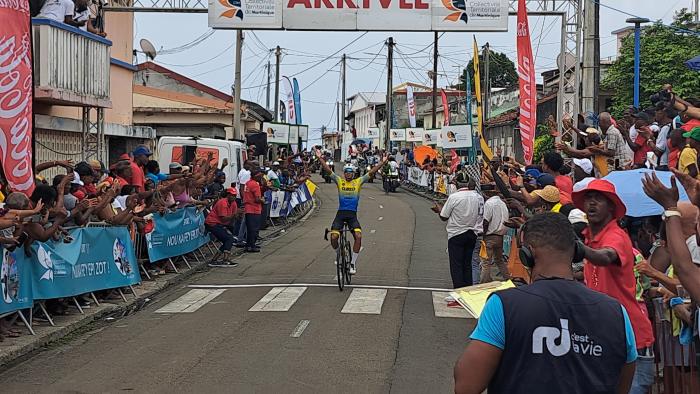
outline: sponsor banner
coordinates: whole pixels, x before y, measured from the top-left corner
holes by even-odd
[[[32,307],[33,303],[31,268],[33,261],[24,257],[24,248],[20,247],[11,252],[2,247],[0,257],[2,259],[0,273],[0,289],[2,293],[2,300],[0,303],[0,314],[4,314],[9,312]]]
[[[422,133],[422,144],[425,145],[437,145],[440,138],[440,130],[424,130]]]
[[[517,28],[517,53],[519,84],[519,96],[520,102],[519,119],[520,133],[523,149],[524,157],[526,164],[531,164],[533,159],[534,151],[534,142],[536,130],[536,123],[537,97],[535,73],[535,67],[531,44],[529,29],[527,12],[525,0],[518,0]]]
[[[422,141],[424,130],[423,128],[407,128],[406,131],[406,141],[409,142],[422,142]]]
[[[296,206],[310,201],[317,187],[313,182],[307,180],[304,184],[300,185],[295,191],[267,191],[265,194],[265,199],[270,203],[270,217],[274,218],[285,217],[291,213]]]
[[[294,103],[296,110],[295,109],[296,117],[296,124],[302,124],[301,93],[299,86],[298,80],[295,78],[293,78],[293,95]]]
[[[6,179],[10,189],[30,195],[35,188],[32,161],[33,100],[32,59],[32,44],[30,38],[30,18],[29,1],[2,1],[0,5],[0,71],[0,161]]]
[[[284,76],[282,78],[282,84],[283,84],[286,96],[285,103],[287,111],[287,123],[292,124],[297,124],[296,115],[296,110],[294,96],[294,89],[291,81],[288,77]]]
[[[285,198],[285,191],[266,191],[266,200],[270,202],[270,217],[275,218],[283,217],[282,213],[286,214],[287,208]]]
[[[293,145],[294,146],[298,145],[299,131],[299,126],[297,125],[289,125],[289,143]]]
[[[411,183],[418,185],[420,185],[423,172],[419,167],[410,167],[408,171],[408,178]]]
[[[447,185],[448,183],[447,176],[443,175],[439,175],[435,174],[434,190],[437,194],[438,193],[446,195],[447,193]]]
[[[398,142],[402,142],[405,141],[406,137],[406,130],[404,129],[391,129],[390,132],[390,141]]]
[[[36,242],[32,245],[29,259],[20,253],[15,253],[18,263],[31,265],[31,290],[33,299],[37,300],[70,297],[95,291],[132,285],[141,282],[136,256],[129,232],[126,227],[95,227],[70,230],[73,241],[69,243],[54,241],[42,243]]]
[[[380,134],[380,129],[378,128],[368,128],[367,134],[367,138],[372,139],[374,139],[379,138]]]
[[[450,110],[448,101],[445,90],[441,88],[441,99],[443,107],[443,115],[444,119],[443,122],[443,126],[449,126],[451,122],[450,121]]]
[[[455,148],[469,148],[473,146],[471,126],[467,125],[457,125],[453,126],[449,126],[443,127],[442,132],[443,136],[442,147],[450,149]]]
[[[209,242],[209,236],[205,232],[205,228],[204,224],[205,218],[203,213],[199,211],[194,207],[187,207],[165,215],[164,216],[158,215],[153,215],[153,230],[145,235],[148,251],[150,261],[157,261],[186,254],[195,250]]]
[[[411,85],[407,85],[406,90],[409,119],[409,123],[412,128],[416,128],[416,106],[413,92],[413,88]]]
[[[342,30],[393,31],[507,31],[508,0],[261,0],[209,0],[209,26],[214,28],[237,29],[272,29],[337,31]]]
[[[306,125],[299,125],[299,136],[304,142],[308,141],[308,126]]]
[[[267,143],[285,144],[289,143],[289,124],[276,123],[264,122],[263,125],[263,129],[267,135]]]

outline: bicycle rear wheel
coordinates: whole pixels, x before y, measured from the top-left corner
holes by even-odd
[[[341,232],[339,242],[339,246],[336,251],[337,257],[336,255],[336,260],[337,280],[340,291],[343,291],[345,283],[345,262],[343,248],[344,238],[344,234],[345,233]]]

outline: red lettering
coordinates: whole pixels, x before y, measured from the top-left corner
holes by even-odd
[[[409,3],[405,0],[399,0],[399,8],[402,9],[413,9],[413,4],[411,3]]]
[[[382,8],[386,9],[390,6],[391,2],[391,0],[379,0],[382,7]]]
[[[312,8],[310,0],[289,0],[287,7],[288,9],[291,8],[295,8],[293,7],[297,5],[301,5],[305,8]]]
[[[364,9],[368,9],[370,6],[370,0],[363,0],[363,7]]]
[[[347,4],[347,8],[359,8],[351,1],[353,0],[337,0],[337,8],[343,8],[343,4]]]
[[[333,5],[330,0],[315,0],[315,4],[314,8],[322,8],[321,5],[322,3],[325,7],[326,8],[332,9],[334,8]]]
[[[427,3],[425,3],[421,0],[415,0],[415,8],[418,9],[429,9],[429,4]]]

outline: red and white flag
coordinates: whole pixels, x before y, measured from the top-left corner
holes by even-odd
[[[526,5],[526,0],[518,0],[517,28],[517,55],[519,80],[520,110],[519,123],[521,140],[523,147],[524,157],[526,164],[531,164],[534,153],[534,143],[536,128],[537,90],[536,91],[535,68],[534,59],[532,55],[532,51]]]
[[[416,108],[413,89],[411,85],[407,85],[406,89],[409,120],[410,127],[415,128],[416,126]]]
[[[448,101],[446,93],[444,89],[441,89],[441,96],[443,108],[443,112],[444,116],[443,126],[449,126],[450,124],[450,110]]]
[[[35,188],[32,164],[32,96],[33,92],[31,43],[30,36],[30,13],[28,1],[6,1],[0,3],[0,63],[0,159],[4,173],[11,190],[31,194]]]

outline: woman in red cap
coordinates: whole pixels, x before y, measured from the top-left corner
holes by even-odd
[[[240,217],[236,200],[237,193],[235,188],[228,188],[224,190],[224,197],[218,200],[214,205],[205,220],[205,226],[208,232],[217,239],[222,242],[219,252],[211,259],[210,266],[236,266],[237,263],[230,261],[231,257],[231,251],[234,241],[233,235],[227,229],[232,226],[233,222],[236,218]]]
[[[614,185],[607,180],[597,179],[592,181],[583,189],[573,193],[572,197],[576,208],[581,209],[587,216],[588,226],[583,232],[585,239],[585,255],[584,276],[586,285],[590,288],[606,294],[618,300],[625,308],[632,324],[639,356],[636,363],[636,369],[630,393],[647,393],[654,381],[654,355],[653,351],[654,335],[645,305],[636,300],[636,280],[634,274],[634,256],[632,243],[626,232],[617,223],[626,213],[626,207],[617,194]]]

